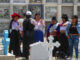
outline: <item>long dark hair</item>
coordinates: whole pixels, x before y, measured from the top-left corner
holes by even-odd
[[[36,19],[36,16],[39,15],[40,15],[40,13],[36,13],[34,19]]]
[[[76,22],[76,26],[78,24],[78,16],[77,15],[73,15],[72,18],[73,20],[75,18],[77,21]]]
[[[64,21],[69,21],[67,14],[62,14],[62,18],[66,20]]]

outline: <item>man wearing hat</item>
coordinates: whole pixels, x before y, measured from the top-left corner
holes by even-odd
[[[26,17],[23,23],[23,56],[27,58],[28,60],[29,54],[29,49],[30,49],[29,45],[33,43],[34,41],[33,42],[34,38],[34,24],[32,22],[32,18],[31,20],[32,13],[29,11],[26,12]]]
[[[9,53],[11,53],[13,50],[13,54],[17,57],[22,55],[21,54],[19,42],[19,26],[17,21],[21,16],[19,14],[15,13],[11,15],[12,17],[12,19],[10,23],[9,30],[10,43],[9,49]]]

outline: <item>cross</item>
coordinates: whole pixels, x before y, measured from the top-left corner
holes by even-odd
[[[52,52],[54,48],[54,46],[58,48],[60,47],[60,44],[57,40],[54,44],[53,41],[54,39],[52,35],[51,35],[48,37],[49,41],[49,60],[52,60]]]

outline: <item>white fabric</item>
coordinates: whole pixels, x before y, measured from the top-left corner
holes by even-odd
[[[23,31],[23,25],[24,19],[22,18],[18,20],[19,26],[19,30],[22,31]]]
[[[20,19],[18,19],[18,23],[22,23],[23,24],[24,19],[22,18]]]
[[[66,30],[66,26],[62,26],[61,25],[60,30]]]
[[[56,24],[51,27],[49,32],[51,32],[55,30],[56,30],[57,26],[58,28],[59,23]]]
[[[60,27],[60,30],[64,30],[65,31],[67,27],[67,24],[70,22],[68,21],[64,23],[63,26]]]
[[[12,24],[12,30],[17,30],[18,32],[19,28],[18,22],[13,21]]]
[[[35,26],[34,30],[39,30],[43,31],[43,28],[45,24],[41,24],[40,21],[34,21]]]

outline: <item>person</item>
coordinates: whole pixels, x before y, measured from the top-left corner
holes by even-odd
[[[25,20],[26,16],[26,13],[23,13],[23,17]]]
[[[29,59],[29,52],[30,48],[29,45],[33,43],[34,43],[34,27],[35,27],[33,23],[32,22],[33,20],[31,18],[32,14],[31,11],[27,11],[26,14],[26,18],[23,23],[23,56],[27,58],[25,59]]]
[[[55,16],[51,18],[53,19],[52,20],[48,27],[46,37],[48,41],[48,38],[51,34],[54,38],[54,41],[52,42],[55,42],[59,40],[59,23],[57,23],[57,20]],[[56,55],[57,50],[58,52],[58,48],[54,47],[53,54],[54,58]]]
[[[44,41],[43,36],[43,29],[45,26],[45,22],[40,18],[40,14],[38,13],[35,14],[35,18],[34,25],[35,23],[34,34],[34,42],[39,42],[39,41],[43,42]]]
[[[13,14],[12,15],[12,19],[10,23],[9,30],[10,43],[9,49],[9,53],[12,53],[13,50],[13,54],[17,57],[21,55],[20,47],[19,42],[19,26],[17,21],[21,16],[19,14],[15,13]]]
[[[18,19],[19,26],[20,32],[20,39],[22,43],[23,37],[23,21],[24,21],[26,17],[26,13],[24,13],[23,16],[23,18]]]
[[[59,39],[60,37],[59,41],[61,45],[59,49],[59,51],[61,55],[62,58],[69,57],[69,44],[65,31],[66,33],[66,27],[69,22],[68,17],[66,14],[63,14],[62,17],[62,23],[60,25],[60,30]]]
[[[66,32],[67,38],[69,39],[69,43],[70,55],[70,60],[72,60],[73,54],[73,46],[75,48],[76,60],[78,60],[78,55],[79,57],[78,53],[79,54],[78,48],[79,44],[79,40],[80,28],[80,24],[78,22],[78,16],[77,15],[73,15],[72,18],[72,22],[68,24]]]

